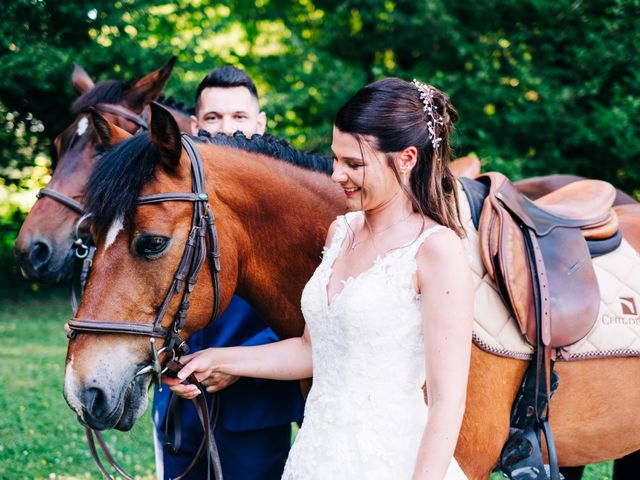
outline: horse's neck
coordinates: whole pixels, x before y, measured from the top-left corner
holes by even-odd
[[[318,265],[327,230],[332,220],[345,209],[342,199],[330,178],[325,174],[304,170],[281,161],[243,152],[235,159],[227,157],[225,162],[234,173],[215,182],[221,187],[215,189],[218,199],[228,208],[240,227],[235,235],[238,263],[238,275],[237,292],[259,311],[267,324],[273,328],[280,337],[288,337],[301,334],[304,324],[300,308],[300,296],[304,286]]]

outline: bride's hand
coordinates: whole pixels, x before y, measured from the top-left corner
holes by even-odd
[[[194,398],[201,393],[197,386],[193,384],[184,384],[183,381],[193,373],[198,381],[207,387],[207,391],[215,391],[224,388],[237,380],[238,378],[216,370],[216,365],[220,349],[210,348],[180,358],[180,362],[185,365],[177,374],[177,378],[173,378],[166,376],[162,376],[162,381],[167,384],[172,391],[179,396],[188,399]]]

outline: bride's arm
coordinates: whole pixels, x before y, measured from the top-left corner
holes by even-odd
[[[311,342],[308,330],[306,325],[302,336],[263,345],[242,347],[209,348],[180,358],[187,365],[179,372],[177,380],[163,376],[163,382],[169,385],[172,391],[185,398],[192,398],[198,395],[199,391],[195,385],[181,385],[182,380],[188,377],[191,373],[195,373],[198,380],[206,384],[207,378],[212,377],[219,373],[240,377],[249,377],[282,380],[294,380],[312,377],[312,365]],[[336,220],[329,227],[325,246],[329,245],[336,228]],[[213,391],[216,387],[208,387],[207,390]]]
[[[199,392],[195,385],[182,385],[180,382],[194,372],[197,379],[206,384],[206,379],[220,373],[241,377],[249,377],[282,380],[294,380],[312,377],[311,343],[306,326],[302,337],[291,338],[268,344],[256,346],[239,347],[210,348],[180,358],[182,362],[186,364],[178,374],[179,379],[163,378],[163,381],[169,385],[172,391],[185,398],[194,398]]]
[[[461,241],[451,230],[435,233],[428,238],[420,249],[417,256],[417,281],[421,296],[421,307],[425,345],[426,379],[428,398],[428,419],[419,448],[413,479],[444,479],[454,453],[463,417],[470,360],[473,313],[473,288],[470,271]]]

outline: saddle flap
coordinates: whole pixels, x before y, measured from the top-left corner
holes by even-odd
[[[549,286],[551,334],[550,347],[557,348],[570,345],[585,337],[596,322],[600,306],[600,293],[597,279],[587,245],[578,229],[558,228],[547,236],[537,239],[544,260],[546,277]]]
[[[527,325],[535,324],[535,301],[528,257],[522,231],[509,216],[505,209],[493,209],[495,217],[491,231],[491,250],[496,283],[500,290],[503,298],[514,315],[521,331],[527,338],[533,338],[527,330]]]

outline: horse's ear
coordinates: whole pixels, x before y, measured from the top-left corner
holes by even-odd
[[[165,85],[169,78],[177,58],[173,55],[163,67],[145,76],[136,82],[134,86],[126,94],[128,104],[133,108],[141,108],[159,98],[163,90]]]
[[[152,141],[158,152],[158,160],[160,165],[165,168],[168,172],[173,173],[177,171],[179,164],[182,151],[181,134],[178,126],[175,120],[168,110],[155,102],[150,103],[151,113],[150,132]]]
[[[86,71],[79,65],[74,63],[71,79],[72,84],[75,91],[80,95],[81,95],[94,87],[94,83]]]
[[[93,124],[102,145],[105,150],[108,150],[117,144],[131,137],[131,134],[105,119],[98,111],[92,109],[91,114]]]

